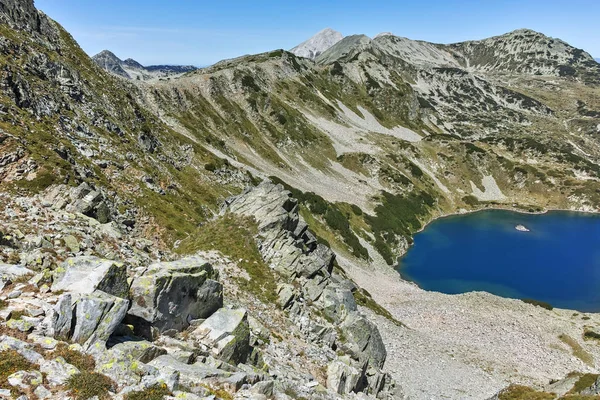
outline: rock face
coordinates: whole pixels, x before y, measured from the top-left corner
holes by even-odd
[[[341,393],[362,391],[376,395],[382,391],[385,381],[391,386],[388,376],[380,371],[386,360],[386,351],[377,327],[358,311],[351,289],[356,286],[345,279],[331,275],[335,256],[329,248],[316,242],[316,238],[307,230],[307,225],[299,215],[297,202],[282,186],[266,181],[258,186],[228,201],[228,212],[254,217],[258,223],[259,237],[259,249],[265,261],[289,282],[279,286],[279,303],[289,311],[290,318],[297,323],[311,340],[344,349],[351,356],[341,360],[334,360],[330,366],[332,376],[328,383],[331,389]],[[337,326],[345,340],[341,340],[334,332]],[[321,319],[314,314],[326,315],[328,319]],[[293,281],[300,289],[294,289]]]
[[[125,299],[127,299],[129,294],[129,285],[127,281],[127,267],[125,264],[90,256],[68,258],[57,271],[54,280],[52,287],[52,291],[67,291],[79,294],[89,294],[97,290]]]
[[[209,263],[199,257],[191,257],[172,262],[151,264],[144,273],[133,281],[131,288],[132,306],[128,313],[127,321],[135,325],[137,333],[149,339],[153,339],[158,334],[171,329],[180,331],[189,326],[189,321],[207,317],[223,305],[222,286],[217,280],[218,274]]]
[[[309,39],[290,50],[291,52],[300,57],[308,58],[313,60],[338,42],[343,39],[343,35],[339,32],[333,30],[329,28],[326,28]]]

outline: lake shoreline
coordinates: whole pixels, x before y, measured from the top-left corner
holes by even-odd
[[[475,291],[485,291],[503,297],[518,299],[529,298],[546,302],[558,307],[583,312],[599,312],[598,301],[590,294],[586,279],[580,278],[592,274],[599,266],[593,240],[600,234],[598,220],[600,213],[595,212],[565,209],[549,209],[537,212],[525,212],[511,208],[490,208],[456,213],[435,218],[416,233],[412,244],[393,266],[402,279],[411,283],[424,290],[436,291],[448,294],[457,294]],[[570,263],[575,275],[571,277],[558,272],[564,282],[577,283],[583,291],[581,295],[569,294],[552,283],[553,293],[563,293],[555,296],[525,282],[548,282],[546,271],[554,271],[557,262]],[[504,270],[511,271],[514,281],[507,278],[509,274],[498,272]],[[577,239],[579,234],[585,235],[586,240]],[[438,219],[440,223],[426,231]],[[526,233],[529,229],[533,232],[531,236]],[[416,244],[419,249],[411,249]]]

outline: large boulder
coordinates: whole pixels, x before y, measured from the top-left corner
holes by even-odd
[[[138,278],[134,279],[131,288],[132,306],[128,313],[127,322],[135,325],[136,333],[148,339],[153,340],[162,332],[173,329],[180,331],[188,327],[191,320],[206,318],[223,305],[222,285],[216,281],[218,274],[208,262],[199,257],[190,257],[172,262],[161,262],[153,264]]]
[[[125,264],[113,261],[90,256],[68,258],[56,271],[53,284],[51,288],[53,292],[60,291],[66,291],[78,294],[89,294],[97,290],[99,290],[117,297],[127,299],[129,292],[129,286],[127,280],[127,268]]]
[[[365,372],[352,365],[351,358],[347,357],[342,357],[330,363],[327,370],[327,387],[339,394],[345,394],[358,391],[360,389],[361,383],[364,373]]]
[[[148,365],[159,370],[163,373],[167,373],[178,372],[180,375],[180,384],[185,387],[192,389],[206,383],[209,380],[217,380],[221,381],[230,377],[234,374],[199,362],[192,364],[188,364],[181,362],[169,355],[162,355],[151,361]]]
[[[382,338],[377,327],[363,315],[357,312],[350,312],[340,326],[340,329],[346,339],[346,345],[351,354],[359,361],[365,362],[374,367],[380,369],[383,367],[387,354]]]
[[[99,291],[89,294],[84,294],[75,298],[69,293],[62,295],[55,308],[48,313],[44,322],[45,334],[63,340],[69,340],[82,345],[87,349],[95,345],[103,349],[107,341],[125,317],[130,301]]]
[[[226,362],[233,364],[243,363],[246,361],[251,350],[250,343],[250,330],[246,310],[221,308],[199,326],[193,333],[196,340],[210,349],[214,356]]]

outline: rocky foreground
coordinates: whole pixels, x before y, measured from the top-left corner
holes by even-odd
[[[228,260],[215,252],[200,253],[173,261],[150,262],[148,257],[136,257],[134,252],[115,261],[93,256],[96,241],[82,235],[83,227],[75,235],[65,235],[70,223],[61,224],[63,232],[39,237],[3,235],[3,251],[22,251],[24,265],[0,264],[0,283],[0,396],[7,398],[34,399],[108,397],[131,399],[144,398],[240,398],[263,399],[363,397],[400,398],[401,394],[389,374],[382,372],[387,354],[378,328],[359,311],[355,299],[356,285],[334,268],[335,256],[327,246],[318,243],[297,211],[297,203],[279,186],[267,182],[230,200],[223,212],[226,216],[250,217],[258,223],[257,243],[260,254],[272,271],[277,284],[272,303],[239,291],[239,276],[248,274],[239,268],[239,260]],[[70,217],[72,221],[93,220],[94,232],[108,231],[114,238],[121,229],[114,224],[103,224],[80,213],[75,206],[82,200],[62,197],[55,191],[50,196],[53,202],[39,198],[20,201],[39,214],[43,211]],[[54,269],[44,256],[57,262],[63,255],[69,256]],[[249,285],[266,285],[271,283],[247,281]],[[40,255],[39,259],[25,257],[26,253]],[[17,217],[17,210],[8,210]],[[34,204],[43,203],[38,210]]]

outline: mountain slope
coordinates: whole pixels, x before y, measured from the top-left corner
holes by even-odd
[[[586,325],[598,323],[595,315],[584,319],[567,310],[548,311],[522,302],[479,293],[449,296],[426,292],[404,281],[390,267],[411,243],[412,235],[435,217],[493,207],[532,211],[559,208],[597,212],[600,208],[600,91],[587,56],[560,42],[548,60],[537,50],[551,40],[526,31],[480,41],[444,46],[385,35],[372,39],[357,34],[340,40],[313,61],[282,50],[228,60],[169,81],[130,82],[106,72],[92,61],[60,26],[34,9],[32,2],[0,0],[0,170],[1,262],[24,263],[45,274],[73,253],[131,261],[133,274],[145,270],[151,259],[167,259],[201,250],[220,268],[229,305],[246,308],[254,319],[248,324],[260,353],[253,353],[255,365],[268,364],[275,390],[299,397],[321,396],[328,399],[355,389],[387,392],[394,384],[380,368],[384,358],[383,343],[391,355],[391,373],[411,398],[485,398],[512,382],[541,386],[572,371],[598,372],[599,347],[581,338]],[[265,183],[225,203],[225,199],[269,176],[292,192],[298,203],[279,187]],[[203,367],[232,368],[207,356],[198,361]],[[568,343],[590,354],[587,363],[574,357]],[[133,59],[116,63],[124,70],[140,68]],[[349,276],[373,292],[373,297],[347,280]],[[377,366],[365,360],[365,351],[374,351]],[[561,74],[561,65],[572,66],[574,74]],[[337,265],[326,247],[331,246],[336,253]],[[365,312],[370,318],[355,317],[356,311]],[[370,320],[383,327],[380,335]],[[432,380],[431,369],[442,372]],[[499,50],[490,55],[491,43]]]
[[[343,39],[343,35],[340,33],[329,28],[327,28],[319,32],[309,39],[290,50],[291,52],[300,57],[308,58],[313,60],[336,43]]]

